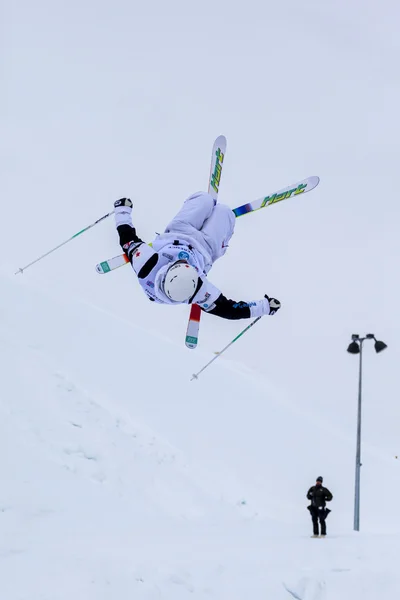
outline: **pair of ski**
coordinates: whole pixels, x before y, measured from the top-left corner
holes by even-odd
[[[282,189],[268,196],[265,196],[256,200],[233,209],[236,218],[279,202],[294,196],[297,196],[312,190],[319,184],[319,177],[312,176],[295,184]],[[225,136],[221,135],[215,140],[212,152],[208,185],[208,193],[217,201],[218,197],[223,165],[227,144]],[[193,349],[197,348],[199,331],[201,310],[198,304],[192,304],[190,312],[186,334],[185,343],[188,348]],[[122,266],[129,262],[125,254],[121,254],[96,265],[96,269],[99,274],[104,274]]]

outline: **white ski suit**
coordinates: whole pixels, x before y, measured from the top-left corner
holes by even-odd
[[[187,198],[179,212],[167,226],[163,234],[158,235],[151,245],[147,245],[137,236],[131,220],[131,210],[121,207],[115,209],[116,224],[120,237],[120,243],[131,264],[141,286],[150,300],[160,303],[171,304],[181,304],[170,299],[163,291],[163,282],[170,265],[179,260],[184,259],[198,271],[199,282],[193,297],[182,303],[196,303],[207,312],[227,319],[239,319],[259,316],[270,312],[268,299],[249,302],[237,302],[227,299],[207,278],[207,274],[216,260],[225,254],[235,226],[235,215],[228,206],[214,203],[212,196],[204,192],[198,192]]]

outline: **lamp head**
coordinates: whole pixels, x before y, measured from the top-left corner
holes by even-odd
[[[376,340],[374,345],[375,349],[376,352],[378,353],[387,348],[387,345],[382,341],[380,341]]]
[[[347,353],[348,352],[352,354],[359,354],[360,352],[360,348],[358,343],[353,339],[353,340],[350,344],[347,349]]]

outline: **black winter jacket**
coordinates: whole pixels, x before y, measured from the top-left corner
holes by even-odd
[[[310,505],[318,508],[326,506],[326,502],[332,501],[333,497],[332,493],[326,487],[322,486],[318,486],[314,485],[308,490],[307,494],[307,498],[312,501]]]

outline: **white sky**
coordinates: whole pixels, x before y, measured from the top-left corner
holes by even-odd
[[[212,271],[209,278],[229,296],[246,300],[268,293],[282,300],[283,310],[274,320],[265,319],[229,353],[231,359],[255,369],[312,413],[318,413],[350,431],[355,429],[357,361],[345,352],[351,333],[373,332],[388,343],[390,349],[376,358],[371,347],[366,349],[364,440],[398,452],[400,412],[397,370],[399,362],[399,216],[397,182],[400,95],[398,26],[400,10],[395,1],[312,2],[170,2],[88,1],[58,2],[25,0],[2,6],[1,180],[2,184],[1,261],[12,272],[112,209],[113,200],[127,194],[135,201],[135,221],[140,235],[149,240],[171,218],[187,195],[205,186],[212,142],[220,132],[228,136],[228,147],[221,188],[221,201],[234,207],[311,175],[320,175],[322,184],[311,194],[239,220],[229,253]],[[120,252],[111,219],[24,274],[28,281],[76,295],[183,344],[187,310],[156,307],[148,303],[127,267],[102,279],[94,271],[94,263]],[[242,324],[223,322],[204,317],[201,334],[202,349],[218,350],[235,335]],[[134,340],[121,340],[120,348],[135,348]],[[201,367],[201,357],[193,353],[193,371]]]

